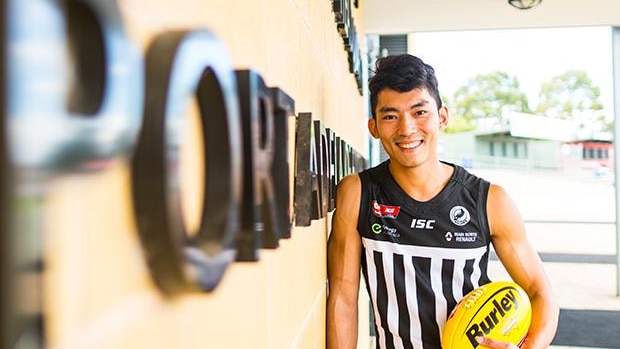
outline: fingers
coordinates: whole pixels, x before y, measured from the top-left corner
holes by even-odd
[[[495,349],[518,349],[518,347],[511,343],[498,341],[490,338],[480,337],[476,337],[476,341],[481,345],[488,348]]]

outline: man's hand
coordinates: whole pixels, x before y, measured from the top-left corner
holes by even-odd
[[[490,338],[480,337],[476,337],[476,341],[481,345],[488,348],[495,349],[518,349],[518,347],[511,343],[498,341]]]

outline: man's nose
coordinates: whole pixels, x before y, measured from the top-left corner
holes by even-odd
[[[400,117],[399,129],[399,133],[402,135],[407,136],[409,135],[414,134],[418,131],[418,127],[417,122],[414,117],[408,116],[408,115],[401,118]]]

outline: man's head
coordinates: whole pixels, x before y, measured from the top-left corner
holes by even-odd
[[[439,109],[442,105],[438,89],[438,84],[434,69],[417,57],[407,54],[397,55],[384,57],[377,60],[375,67],[375,75],[369,79],[369,86],[372,118],[376,118],[376,109],[379,92],[387,88],[400,92],[407,92],[415,88],[425,88],[435,100]]]
[[[410,55],[387,56],[378,61],[376,74],[370,81],[372,116],[368,121],[368,128],[371,135],[375,138],[380,140],[383,147],[391,160],[391,170],[393,174],[403,169],[410,169],[419,167],[425,164],[435,166],[439,163],[437,149],[439,133],[447,127],[449,116],[448,108],[442,104],[438,93],[437,82],[433,68],[423,62],[418,58]]]

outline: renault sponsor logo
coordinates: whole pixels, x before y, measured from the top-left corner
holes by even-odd
[[[455,242],[464,243],[473,242],[477,241],[478,237],[478,232],[447,232],[445,235],[445,239],[449,242],[454,240]]]

